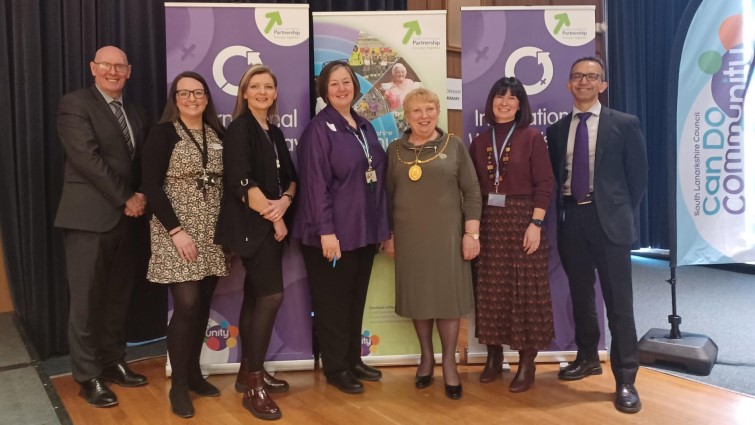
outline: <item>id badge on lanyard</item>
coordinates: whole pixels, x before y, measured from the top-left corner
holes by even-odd
[[[506,198],[505,194],[494,193],[490,193],[488,196],[488,200],[487,204],[490,206],[501,207],[505,207]]]

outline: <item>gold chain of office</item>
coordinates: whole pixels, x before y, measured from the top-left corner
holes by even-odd
[[[428,163],[443,155],[449,143],[450,138],[453,134],[449,133],[441,150],[431,157],[422,161],[418,158],[423,146],[415,149],[415,161],[404,161],[400,155],[400,145],[397,149],[396,152],[398,160],[402,163],[410,166],[408,172],[409,179],[412,181],[418,181],[422,175],[422,169],[419,164]]]

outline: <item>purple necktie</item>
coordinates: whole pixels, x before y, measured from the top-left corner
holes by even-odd
[[[590,111],[576,114],[580,121],[579,122],[576,129],[572,160],[571,191],[572,196],[579,202],[583,201],[589,194],[589,137],[586,122],[591,115]]]

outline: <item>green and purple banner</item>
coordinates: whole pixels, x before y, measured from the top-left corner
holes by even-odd
[[[485,104],[490,88],[501,77],[517,77],[525,86],[533,115],[533,125],[544,133],[547,127],[572,111],[573,101],[567,86],[571,64],[578,58],[595,55],[595,6],[534,7],[504,7],[462,8],[462,105],[463,139],[468,144],[479,134],[489,128],[484,119]],[[575,350],[573,317],[568,284],[557,250],[553,203],[546,217],[546,229],[549,240],[549,276],[554,318],[555,336],[550,348],[551,353],[540,353],[539,360],[567,360],[562,352]],[[470,361],[485,359],[485,348],[476,342],[472,320],[470,324],[469,343]],[[599,286],[596,282],[598,316],[603,329],[603,304]],[[606,345],[601,338],[601,349]]]
[[[415,88],[424,87],[436,93],[440,98],[441,113],[438,126],[447,130],[446,96],[446,11],[408,11],[403,12],[331,12],[313,13],[314,65],[315,76],[319,75],[324,63],[335,60],[347,60],[359,79],[361,91],[356,97],[354,108],[360,115],[371,121],[384,148],[401,135],[406,127],[402,102],[405,95]],[[395,294],[394,261],[384,254],[377,254],[373,268],[363,320],[362,354],[369,364],[415,364],[419,357],[419,345],[411,320],[397,316],[395,312]],[[435,347],[439,349],[440,344],[436,334]]]
[[[263,64],[275,71],[278,81],[278,107],[281,118],[281,128],[293,154],[300,135],[310,118],[309,73],[309,10],[307,5],[257,4],[249,5],[236,4],[166,3],[165,13],[166,21],[167,78],[168,85],[179,72],[190,70],[197,72],[207,80],[221,121],[228,126],[236,100],[237,85],[245,69],[252,64]],[[284,250],[284,301],[279,311],[268,351],[268,360],[276,361],[272,369],[303,369],[312,367],[312,329],[308,288],[304,266],[296,244],[287,244]],[[243,295],[243,283],[245,271],[237,257],[233,262],[231,276],[221,279],[214,296],[201,363],[206,372],[232,372],[237,369],[240,356],[238,321]]]

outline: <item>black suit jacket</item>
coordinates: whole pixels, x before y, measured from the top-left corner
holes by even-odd
[[[146,115],[143,109],[126,101],[123,106],[132,130],[136,151],[133,160],[129,155],[121,128],[110,107],[96,87],[92,86],[62,96],[58,110],[58,133],[65,152],[64,180],[62,193],[55,221],[56,227],[97,232],[104,232],[114,228],[122,216],[125,202],[135,193],[140,183],[140,153],[145,137]]]
[[[606,235],[613,243],[626,245],[634,242],[639,237],[634,218],[634,214],[646,190],[648,178],[648,168],[645,141],[636,116],[613,110],[603,106],[601,110],[596,145],[593,184],[593,195],[601,225]],[[559,209],[563,208],[562,191],[564,183],[569,176],[566,166],[567,142],[572,115],[571,113],[546,129],[552,165],[557,186],[557,196]],[[558,216],[562,216],[560,210]]]

